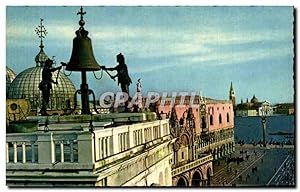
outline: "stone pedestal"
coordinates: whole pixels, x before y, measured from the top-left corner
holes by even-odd
[[[45,133],[43,134],[38,136],[38,141],[37,139],[38,145],[38,163],[43,164],[47,164],[56,162],[55,161],[55,145],[53,139],[53,133]]]
[[[81,163],[86,164],[95,163],[94,152],[93,134],[88,132],[86,133],[85,133],[78,135],[78,162]]]

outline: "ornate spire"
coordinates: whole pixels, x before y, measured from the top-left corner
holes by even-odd
[[[38,36],[40,39],[40,52],[36,55],[35,60],[37,68],[39,66],[41,66],[42,67],[47,59],[48,59],[48,57],[43,50],[44,47],[43,42],[43,38],[45,38],[47,34],[48,33],[43,24],[43,20],[41,17],[40,21],[40,25],[37,27],[36,27],[35,31]]]
[[[230,85],[229,96],[229,100],[232,100],[233,105],[235,106],[235,90],[234,92],[232,81]]]
[[[230,91],[233,91],[233,85],[231,80]]]
[[[187,112],[187,116],[186,120],[189,127],[190,128],[195,128],[195,120],[193,112],[191,107],[190,106]]]
[[[171,111],[169,119],[170,128],[170,132],[173,138],[175,138],[179,136],[178,131],[178,120],[176,112],[175,106],[174,106]]]
[[[173,107],[171,111],[170,118],[170,122],[169,120],[171,127],[175,127],[177,125],[177,121],[178,121],[177,115],[175,107]]]

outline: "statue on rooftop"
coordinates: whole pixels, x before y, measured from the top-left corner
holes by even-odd
[[[61,66],[56,68],[51,68],[53,62],[51,59],[47,59],[43,68],[42,75],[42,80],[39,84],[39,88],[42,93],[42,107],[40,111],[41,115],[46,116],[48,116],[49,115],[46,110],[47,110],[47,106],[49,102],[50,98],[50,92],[52,88],[52,83],[57,84],[59,83],[55,81],[52,78],[52,72],[59,70],[62,68]]]
[[[115,79],[117,76],[118,78],[118,85],[121,85],[121,88],[122,92],[127,93],[129,99],[130,101],[129,91],[129,87],[132,82],[130,77],[129,76],[127,66],[125,63],[125,59],[123,55],[121,53],[116,56],[116,57],[118,64],[116,67],[108,68],[107,68],[104,66],[102,66],[102,69],[108,71],[117,71],[117,74],[113,76],[110,77],[113,79]],[[128,101],[126,101],[125,104],[125,111],[128,111],[127,106],[128,108]]]
[[[137,87],[137,92],[140,93],[142,92],[142,88],[141,81],[140,82],[141,78],[140,77],[137,81],[136,85]]]
[[[142,101],[142,90],[141,79],[140,77],[137,81],[136,85],[137,87],[136,86],[137,90],[137,98],[138,106],[139,110],[142,110],[143,106]]]

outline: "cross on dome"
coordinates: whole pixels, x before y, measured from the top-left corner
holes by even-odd
[[[48,33],[43,24],[43,20],[41,17],[40,21],[40,25],[37,27],[36,27],[35,31],[38,36],[39,37],[41,41],[40,48],[42,49],[44,47],[43,44],[43,37],[44,39],[47,34]]]

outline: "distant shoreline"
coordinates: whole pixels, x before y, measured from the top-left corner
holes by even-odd
[[[268,118],[269,117],[284,116],[295,116],[295,114],[272,114],[274,115],[265,116]],[[234,116],[235,118],[238,117],[244,118],[259,117],[263,117],[258,115],[256,116]]]

